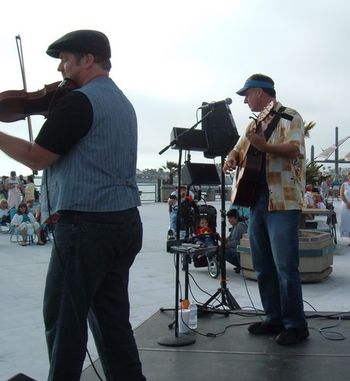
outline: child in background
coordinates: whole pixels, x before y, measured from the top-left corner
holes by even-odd
[[[216,233],[209,227],[209,223],[207,218],[205,217],[201,217],[199,222],[199,226],[196,228],[195,233],[195,237],[196,235],[194,242],[200,244],[207,247],[215,246],[214,237],[215,239]]]

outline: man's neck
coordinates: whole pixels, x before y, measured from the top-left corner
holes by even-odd
[[[262,99],[261,103],[261,107],[260,107],[261,109],[259,110],[260,112],[264,110],[273,100],[274,104],[274,107],[277,103],[276,99],[270,96],[267,95],[263,98],[265,99]]]

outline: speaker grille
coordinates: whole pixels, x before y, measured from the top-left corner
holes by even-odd
[[[202,130],[198,130],[192,129],[194,130],[189,131],[190,129],[174,127],[171,134],[171,142],[176,139],[179,141],[171,147],[174,149],[180,149],[196,151],[206,151],[208,148],[208,142],[206,132]],[[184,132],[185,134],[181,136]]]
[[[182,183],[188,185],[217,185],[221,183],[215,164],[190,163],[186,163],[183,167],[181,173],[182,179]]]
[[[202,129],[206,132],[208,143],[208,150],[204,151],[204,156],[207,158],[214,158],[218,156],[226,156],[240,138],[229,106],[223,104],[210,108],[202,109],[202,119],[205,118],[202,122]],[[209,111],[211,114],[206,117]]]

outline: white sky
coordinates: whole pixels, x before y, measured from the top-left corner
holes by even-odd
[[[315,154],[333,144],[335,139],[335,126],[339,126],[339,139],[350,135],[350,116],[347,108],[349,85],[350,52],[348,45],[350,34],[350,1],[300,0],[289,1],[277,0],[179,0],[172,2],[165,0],[118,0],[103,2],[62,0],[57,3],[46,0],[18,0],[3,2],[0,41],[2,56],[0,79],[0,91],[23,88],[15,39],[16,34],[22,37],[28,91],[35,91],[50,83],[62,79],[56,69],[59,61],[46,55],[47,46],[65,33],[78,29],[97,29],[106,33],[110,40],[112,49],[112,67],[111,76],[133,103],[138,116],[139,128],[139,148],[138,169],[159,168],[168,160],[177,161],[178,151],[170,149],[160,156],[158,152],[170,142],[170,134],[174,126],[190,128],[196,121],[196,110],[203,101],[211,102],[231,97],[233,101],[231,108],[239,133],[244,131],[250,112],[236,92],[251,74],[261,72],[274,78],[278,99],[284,104],[297,109],[306,121],[316,121],[316,126],[307,142],[307,155],[309,159],[311,143],[315,146]],[[0,175],[16,170],[18,174],[29,174],[30,170],[10,159],[0,151]],[[0,123],[0,130],[25,138],[29,138],[25,120],[10,124]],[[43,117],[32,117],[34,137],[40,129]],[[191,157],[193,162],[207,162],[203,154],[194,152]],[[340,157],[350,151],[350,139],[341,148]]]

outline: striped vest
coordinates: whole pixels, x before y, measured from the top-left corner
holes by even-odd
[[[86,95],[92,104],[93,112],[93,123],[88,133],[67,153],[63,155],[54,163],[44,171],[41,195],[42,215],[43,221],[50,215],[60,210],[69,210],[91,212],[120,211],[141,205],[136,180],[137,142],[137,122],[135,112],[132,105],[121,91],[109,77],[98,77],[84,86],[74,91],[81,91]],[[46,199],[48,192],[49,205]]]

